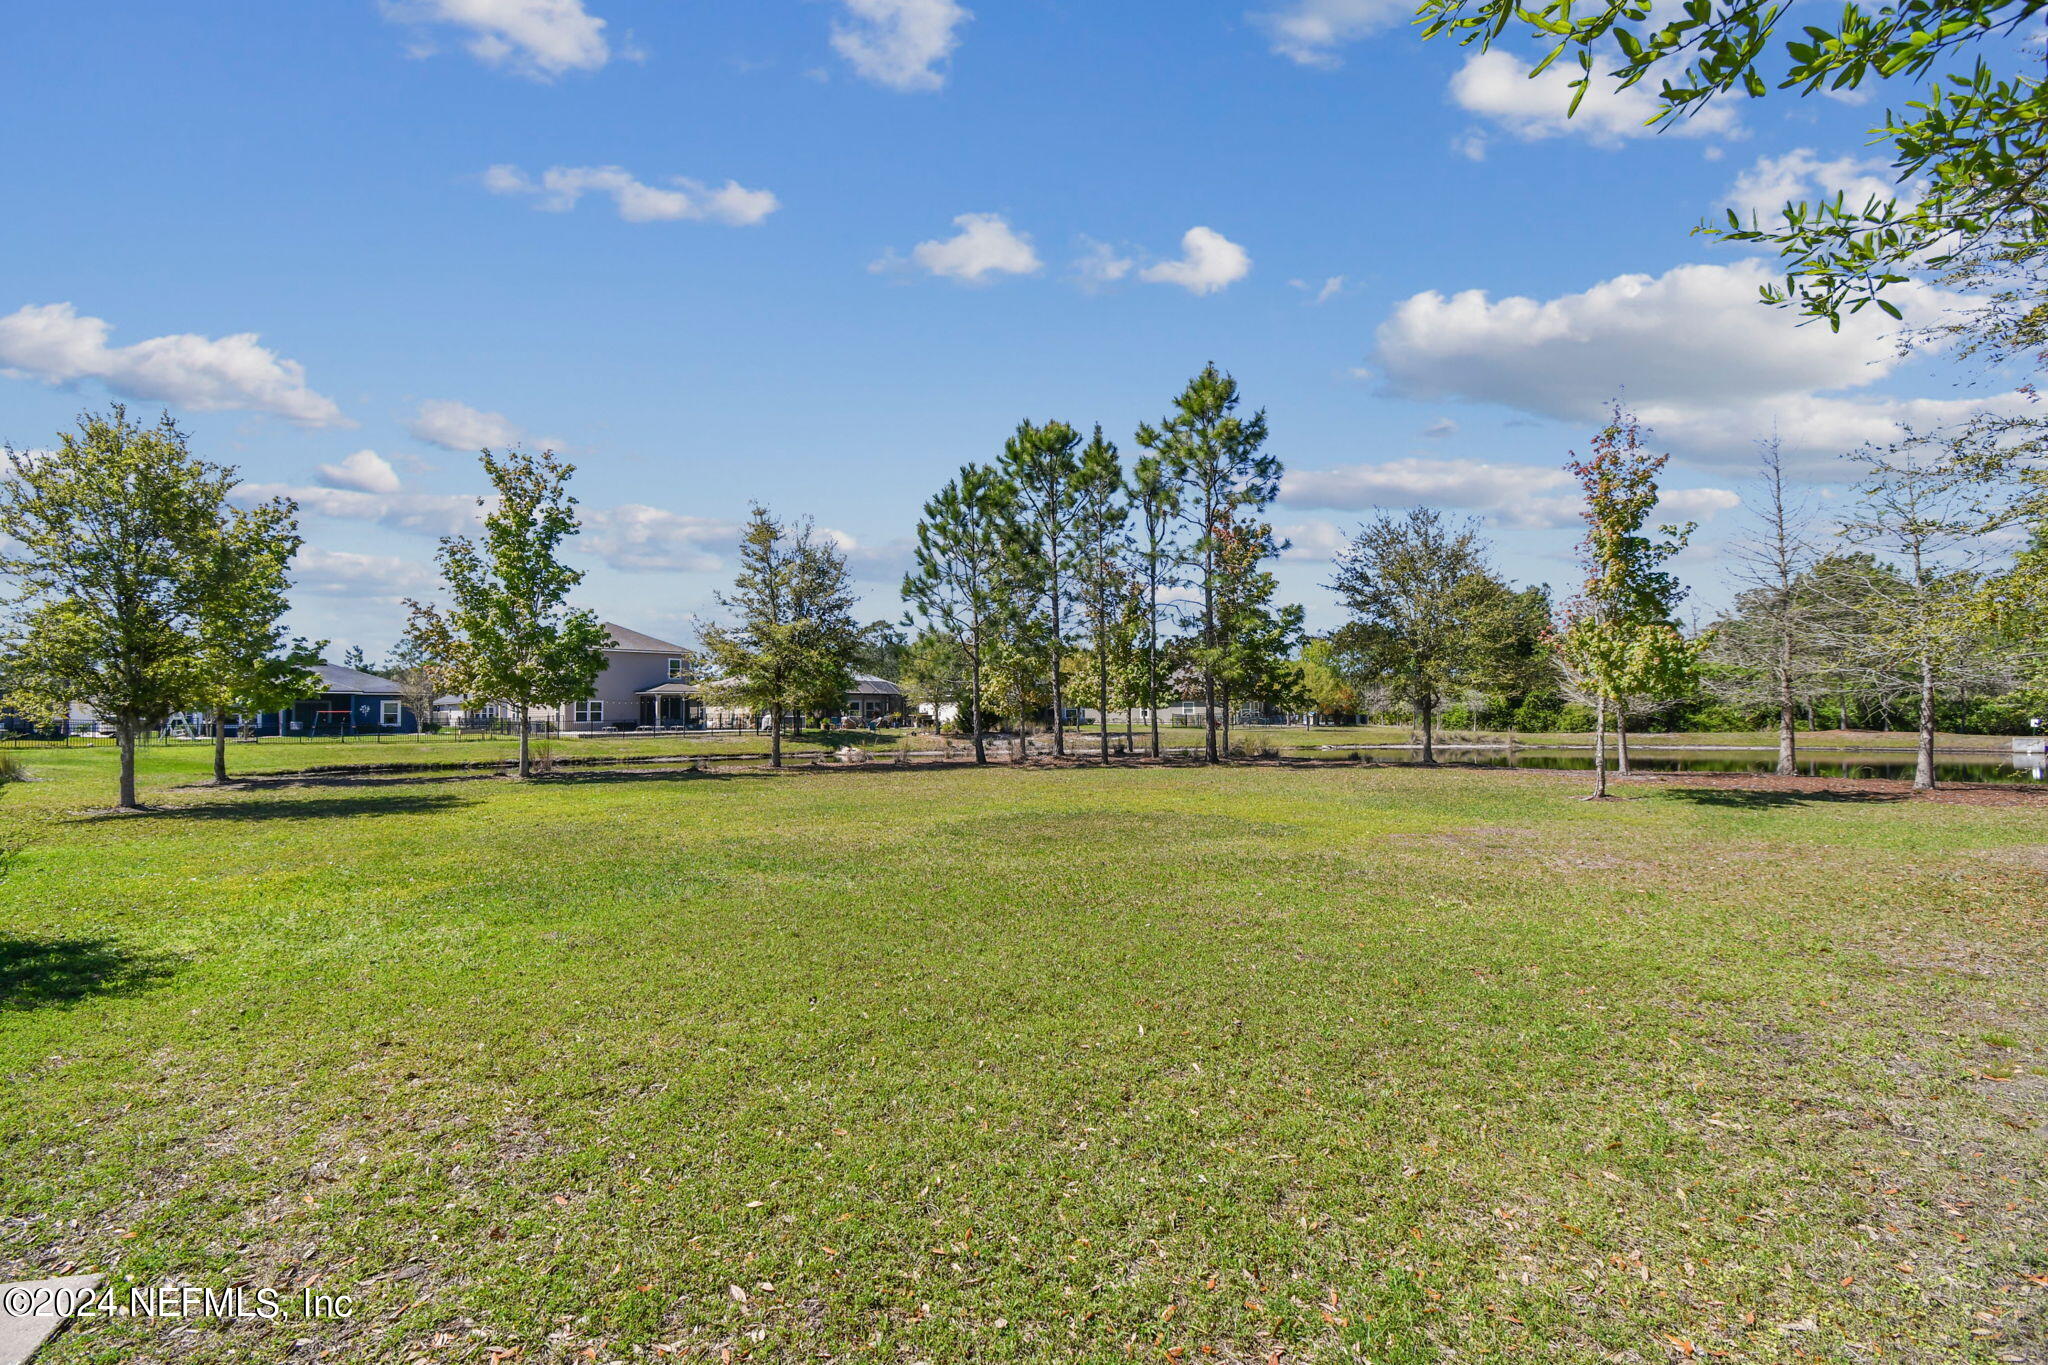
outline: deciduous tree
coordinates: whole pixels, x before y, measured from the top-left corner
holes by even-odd
[[[1446,32],[1482,47],[1530,35],[1544,48],[1531,75],[1568,56],[1579,68],[1566,112],[1575,112],[1586,95],[1658,78],[1655,123],[1669,125],[1690,117],[1716,99],[1766,97],[1772,90],[1845,96],[1874,81],[1929,81],[1921,99],[1890,109],[1872,137],[1889,145],[1898,195],[1853,202],[1840,193],[1816,203],[1789,203],[1776,223],[1747,222],[1732,212],[1718,236],[1775,245],[1787,263],[1786,283],[1765,296],[1839,325],[1840,314],[1872,304],[1899,315],[1885,293],[1924,269],[1940,270],[1978,250],[2038,260],[2048,234],[2042,187],[2048,163],[2048,113],[2038,49],[2030,53],[2012,36],[2040,23],[2042,0],[1893,0],[1874,9],[1852,2],[1830,17],[1803,11],[1797,36],[1780,32],[1791,8],[1780,0],[1709,0],[1668,10],[1635,0],[1543,0],[1529,7],[1512,0],[1424,0],[1428,36]]]
[[[318,646],[287,635],[282,619],[289,608],[289,564],[301,544],[294,503],[280,497],[249,508],[224,507],[210,551],[203,562],[205,595],[195,623],[200,665],[191,702],[208,713],[213,742],[213,780],[217,785],[228,782],[225,715],[231,712],[248,716],[282,708],[318,692]]]
[[[1700,644],[1683,636],[1674,617],[1685,590],[1663,566],[1686,545],[1692,526],[1646,526],[1659,498],[1656,478],[1669,456],[1648,452],[1635,416],[1617,407],[1609,424],[1594,438],[1591,456],[1566,465],[1582,486],[1586,532],[1580,549],[1587,576],[1579,595],[1566,604],[1556,642],[1563,664],[1596,699],[1595,797],[1606,796],[1606,722],[1608,710],[1631,695],[1672,695],[1684,690],[1693,674]],[[1628,771],[1625,728],[1621,740],[1623,771]]]
[[[236,471],[192,456],[186,436],[167,414],[152,428],[135,423],[118,404],[106,414],[85,413],[76,433],[59,433],[57,451],[42,455],[5,448],[6,476],[0,479],[0,535],[14,544],[0,555],[0,570],[12,583],[11,695],[26,709],[61,714],[71,702],[83,703],[116,729],[119,746],[118,802],[121,809],[138,809],[135,769],[136,737],[192,701],[199,691],[202,667],[199,625],[209,600],[209,574]]]
[[[440,651],[464,693],[516,706],[520,715],[518,777],[531,776],[531,713],[534,707],[557,706],[588,698],[604,663],[605,632],[592,612],[568,608],[566,599],[584,577],[559,559],[560,547],[579,530],[575,499],[566,489],[575,468],[558,460],[551,450],[535,455],[514,449],[498,456],[486,448],[480,461],[496,496],[478,501],[486,510],[481,538],[443,537],[437,556],[449,600],[445,613],[408,601],[424,637],[438,637]]]
[[[1419,507],[1402,514],[1383,513],[1360,529],[1336,560],[1336,575],[1331,585],[1353,617],[1331,640],[1348,676],[1384,686],[1415,710],[1423,736],[1422,763],[1434,765],[1434,721],[1447,694],[1493,686],[1502,643],[1514,613],[1515,593],[1493,573],[1476,521],[1450,522],[1435,508]]]

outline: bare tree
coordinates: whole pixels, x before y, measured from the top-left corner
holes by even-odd
[[[1937,695],[1968,686],[1973,679],[2002,671],[1987,650],[1987,639],[1969,609],[1996,548],[1983,532],[1996,518],[1996,491],[1965,465],[1947,457],[1939,436],[1914,435],[1888,450],[1865,450],[1852,457],[1865,468],[1859,503],[1841,529],[1845,538],[1872,548],[1891,561],[1890,572],[1871,571],[1859,633],[1881,683],[1909,685],[1918,702],[1915,790],[1933,789]]]
[[[1778,720],[1778,775],[1796,773],[1796,709],[1825,667],[1825,659],[1815,647],[1819,636],[1816,603],[1812,594],[1800,591],[1802,579],[1818,560],[1812,544],[1814,525],[1810,503],[1788,493],[1779,440],[1775,435],[1760,444],[1761,475],[1753,496],[1746,500],[1753,519],[1752,533],[1731,547],[1739,590],[1734,610],[1717,622],[1708,646],[1708,659],[1718,667],[1711,690],[1739,704],[1765,703],[1776,709]]]

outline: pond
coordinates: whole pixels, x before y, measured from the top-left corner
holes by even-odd
[[[1706,752],[1635,747],[1631,751],[1631,767],[1639,772],[1772,773],[1776,767],[1776,751],[1768,749]],[[1895,751],[1866,754],[1821,751],[1797,761],[1798,774],[1810,777],[1910,780],[1915,773],[1912,755]],[[2014,754],[2009,758],[1991,753],[1974,753],[1965,758],[1936,758],[1936,778],[1944,782],[2048,781],[2048,765],[2041,754]],[[1440,762],[1551,770],[1591,770],[1594,758],[1590,750],[1527,749],[1471,749],[1438,745]],[[1368,748],[1312,751],[1324,757],[1359,752],[1378,762],[1414,763],[1419,753],[1412,748]],[[1614,770],[1615,757],[1611,748],[1608,755],[1610,771]]]

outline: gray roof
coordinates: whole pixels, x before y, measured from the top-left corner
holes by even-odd
[[[640,696],[671,695],[695,696],[702,690],[697,683],[679,679],[662,683],[656,686],[639,690],[636,694]]]
[[[344,666],[321,663],[311,669],[321,680],[322,690],[327,693],[360,695],[399,696],[402,690],[398,684],[390,679]]]
[[[609,638],[607,648],[626,651],[674,654],[680,654],[686,652],[680,646],[610,622],[604,622],[603,627]]]

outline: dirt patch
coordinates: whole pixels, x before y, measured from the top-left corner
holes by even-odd
[[[1631,775],[1626,780],[1632,783],[1654,784],[1677,789],[1778,794],[1787,805],[1800,798],[1913,801],[1976,806],[2030,808],[2048,812],[2048,788],[2012,783],[1945,783],[1930,791],[1915,791],[1909,782],[1898,780],[1739,774],[1679,773]]]

